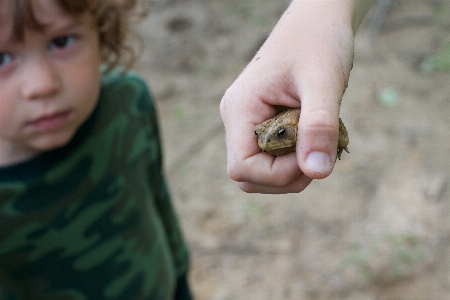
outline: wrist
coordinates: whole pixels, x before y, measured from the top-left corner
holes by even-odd
[[[293,0],[288,10],[293,9],[293,10],[300,9],[300,10],[304,9],[309,10],[313,7],[321,7],[320,11],[322,16],[324,15],[328,18],[329,17],[335,18],[344,22],[348,24],[352,29],[355,35],[359,26],[376,0],[335,0],[329,1],[317,0],[313,1],[297,0]]]

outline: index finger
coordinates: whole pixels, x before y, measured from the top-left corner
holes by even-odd
[[[273,185],[280,186],[285,185],[292,181],[299,176],[300,172],[295,154],[287,155],[280,157],[275,157],[267,153],[262,152],[257,143],[257,138],[254,133],[256,125],[269,118],[275,114],[275,108],[268,104],[255,103],[253,108],[248,106],[251,101],[241,101],[238,95],[235,99],[225,98],[234,96],[226,93],[221,104],[221,113],[226,129],[227,157],[227,169],[229,175],[234,181],[255,183],[263,185]]]

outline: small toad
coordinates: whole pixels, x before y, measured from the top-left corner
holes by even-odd
[[[255,133],[258,139],[258,144],[261,149],[275,156],[280,156],[291,152],[295,152],[296,148],[298,125],[300,114],[300,109],[286,109],[278,114],[274,117],[263,122],[263,123],[256,125]],[[347,131],[341,119],[339,117],[339,135],[337,153],[337,158],[340,159],[341,155],[344,150],[349,153],[347,146],[349,143],[349,139]]]

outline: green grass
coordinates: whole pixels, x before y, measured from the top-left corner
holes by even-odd
[[[450,41],[447,41],[437,52],[429,55],[425,57],[421,63],[420,67],[421,71],[427,74],[437,71],[446,72],[450,72]],[[444,3],[441,3],[436,6],[434,13],[435,22],[440,23],[447,22],[450,11],[450,7]]]
[[[422,61],[420,67],[422,72],[427,74],[431,73],[435,71],[450,72],[450,42],[449,40],[437,53],[429,55]]]
[[[373,240],[368,244],[363,246],[357,243],[351,243],[350,248],[352,255],[352,263],[357,265],[367,281],[373,283],[382,282],[383,279],[390,278],[394,280],[399,280],[409,276],[414,268],[414,267],[421,263],[424,257],[424,250],[415,236],[408,234],[404,234],[396,235],[388,233]],[[382,269],[378,270],[373,268],[372,260],[381,259],[376,256],[382,255],[386,248],[389,249],[390,257],[387,257],[391,263],[390,268],[384,270]]]

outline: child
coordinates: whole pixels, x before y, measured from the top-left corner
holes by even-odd
[[[162,173],[160,143],[155,110],[151,96],[143,80],[131,73],[101,72],[101,65],[105,64],[107,70],[112,70],[124,57],[129,48],[125,43],[128,23],[137,5],[136,0],[0,0],[0,299],[190,299],[186,278],[188,267],[188,257]]]

